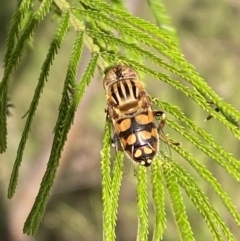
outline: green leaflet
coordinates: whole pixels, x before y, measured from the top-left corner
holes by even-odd
[[[166,215],[165,210],[164,193],[164,189],[163,176],[161,171],[160,173],[160,162],[159,158],[156,158],[154,162],[151,165],[151,177],[152,193],[155,210],[155,224],[153,238],[152,240],[161,240],[163,237],[163,233],[166,227]]]
[[[28,9],[31,2],[27,1],[22,1],[17,11],[13,17],[13,24],[9,32],[7,40],[7,49],[4,60],[4,75],[0,87],[0,112],[3,116],[0,119],[0,153],[4,152],[7,146],[7,142],[6,137],[7,137],[6,120],[6,115],[7,111],[6,110],[7,102],[8,86],[11,74],[12,74],[14,67],[16,67],[22,55],[24,48],[25,44],[33,34],[41,20],[45,17],[46,14],[49,10],[52,0],[43,0],[38,10],[33,14],[28,23],[22,32],[16,44],[15,43],[15,39],[18,35],[20,27],[21,21],[23,19],[24,15]]]
[[[190,223],[189,223],[184,204],[180,188],[177,181],[178,180],[178,176],[174,173],[169,163],[164,163],[162,167],[163,171],[164,180],[172,208],[177,228],[180,234],[181,240],[195,240],[191,229]]]
[[[144,167],[140,165],[138,165],[137,168],[137,197],[138,217],[138,229],[137,240],[140,241],[147,241],[148,239],[148,232],[149,234],[148,227],[148,206],[147,187],[147,168]]]
[[[82,77],[82,81],[76,86],[69,106],[61,105],[59,112],[59,116],[57,124],[55,128],[55,134],[51,152],[49,160],[47,169],[44,175],[38,195],[30,213],[25,223],[24,228],[24,233],[30,234],[34,234],[39,224],[40,219],[43,214],[48,196],[53,183],[56,172],[63,147],[68,133],[74,118],[74,115],[78,105],[84,93],[86,88],[89,83],[89,79],[93,76],[97,61],[98,56],[96,53],[92,58],[87,67],[85,72]],[[81,56],[78,53],[78,49],[75,49],[72,53],[71,59],[77,61],[73,55],[77,54],[78,58],[77,60],[79,61]],[[76,40],[77,42],[80,41],[80,43],[74,45],[75,48],[81,46],[82,40],[82,32]],[[65,78],[65,85],[71,85],[71,79],[69,82],[69,78]],[[65,94],[63,91],[63,99],[67,93],[69,89],[65,88]],[[62,117],[63,114],[67,114],[64,120]],[[68,72],[74,70],[68,70]],[[71,68],[71,65],[68,67]],[[67,73],[67,77],[69,76]]]
[[[38,84],[36,88],[34,96],[29,109],[27,113],[27,118],[25,127],[22,136],[17,153],[17,156],[14,165],[10,181],[8,193],[8,197],[11,198],[13,195],[16,188],[18,175],[20,166],[22,161],[23,154],[26,143],[31,126],[32,121],[37,108],[38,103],[46,81],[49,74],[51,64],[58,49],[68,28],[69,12],[65,12],[65,13],[62,18],[62,22],[60,24],[56,34],[52,42],[48,52],[47,57],[42,67],[42,71],[38,80]]]

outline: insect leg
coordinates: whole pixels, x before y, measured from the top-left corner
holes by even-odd
[[[165,126],[166,120],[166,116],[164,112],[162,111],[153,111],[154,116],[157,118],[157,117],[161,117],[161,120],[157,129],[159,131],[157,132],[161,132],[164,126]]]
[[[112,146],[115,147],[116,150],[122,151],[122,150],[121,146],[120,141],[116,133],[114,133],[112,138],[111,141]],[[109,113],[109,107],[105,109],[106,117],[106,121],[110,121],[111,123],[111,119]]]
[[[161,120],[157,129],[158,130],[159,138],[165,142],[169,144],[175,145],[179,146],[181,144],[178,142],[176,142],[172,140],[165,135],[163,131],[163,127],[165,126],[166,122],[166,116],[164,112],[162,111],[153,111],[154,114],[156,118],[159,117],[161,117]]]
[[[120,139],[116,133],[114,133],[112,140],[112,146],[115,147],[116,150],[119,151],[124,151],[121,145],[120,140]]]

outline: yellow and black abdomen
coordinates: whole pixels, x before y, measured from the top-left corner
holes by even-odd
[[[122,148],[128,155],[132,160],[144,166],[148,166],[152,163],[153,159],[156,154],[158,150],[158,134],[156,126],[154,122],[154,118],[152,117],[153,113],[150,111],[146,111],[130,118],[123,119],[116,121],[116,130],[115,137],[118,138],[118,142],[120,142]]]

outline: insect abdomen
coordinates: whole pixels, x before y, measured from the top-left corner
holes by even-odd
[[[149,166],[151,163],[158,150],[158,135],[156,127],[153,122],[144,123],[144,121],[142,118],[142,123],[137,121],[137,119],[140,115],[148,118],[150,114],[149,112],[141,113],[141,114],[131,118],[127,118],[122,120],[117,121],[117,126],[120,127],[117,136],[119,137],[122,148],[126,151],[130,158],[144,166]],[[123,129],[125,131],[119,131]]]
[[[150,136],[152,137],[148,139],[143,139],[144,135],[141,131],[140,132],[135,134],[136,136],[136,142],[133,144],[127,144],[125,148],[125,151],[130,155],[133,160],[147,167],[148,166],[151,164],[153,159],[156,154],[158,148],[157,147],[158,143],[155,137],[154,136]],[[138,137],[141,136],[141,138]]]

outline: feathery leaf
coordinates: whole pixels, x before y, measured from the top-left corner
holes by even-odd
[[[38,84],[36,88],[34,96],[29,109],[27,113],[28,115],[25,126],[22,136],[17,153],[17,157],[16,158],[11,176],[8,192],[8,198],[12,198],[13,195],[16,188],[20,165],[21,165],[23,154],[26,143],[31,126],[32,121],[35,114],[40,97],[40,96],[43,91],[44,85],[47,80],[48,74],[49,76],[50,67],[54,59],[54,57],[63,40],[63,38],[68,28],[69,12],[65,12],[65,13],[62,18],[62,20],[59,26],[52,42],[49,49],[46,60],[44,62],[40,76],[38,80]]]
[[[164,30],[169,33],[169,34],[173,39],[176,44],[178,42],[175,31],[176,32],[171,23],[171,21],[167,13],[165,8],[162,0],[147,0],[148,3],[151,9],[151,11],[153,14],[159,28]]]
[[[165,110],[175,117],[183,122],[188,127],[195,132],[205,140],[209,146],[213,148],[213,150],[211,150],[206,144],[204,149],[200,148],[200,144],[199,139],[195,145],[202,150],[207,150],[208,155],[216,160],[221,160],[217,162],[221,165],[222,165],[226,164],[224,169],[228,170],[229,168],[229,164],[234,168],[231,168],[231,169],[234,174],[234,169],[236,170],[236,175],[233,176],[239,181],[238,172],[239,174],[240,168],[240,161],[232,157],[230,153],[229,153],[225,150],[220,145],[216,143],[211,135],[204,130],[196,126],[196,124],[191,120],[187,118],[184,114],[179,108],[168,103],[159,101],[158,99],[154,98],[153,103]],[[172,125],[172,129],[173,128],[182,134],[185,133],[185,138],[187,135],[188,139],[192,139],[192,136],[191,136],[186,132],[176,123],[169,121],[169,125],[173,124]],[[223,159],[225,158],[226,160]]]
[[[148,206],[147,187],[147,169],[141,165],[137,165],[136,169],[137,181],[137,196],[138,216],[138,228],[137,241],[147,241],[149,232],[148,229]]]
[[[113,169],[112,178],[111,183],[112,181],[111,190],[111,200],[110,198],[112,205],[111,209],[112,217],[112,234],[113,240],[116,240],[115,230],[117,218],[118,199],[119,195],[122,177],[123,171],[122,172],[123,166],[123,158],[124,156],[122,152],[117,152],[115,157],[114,160],[114,165]]]
[[[186,213],[185,207],[180,189],[178,183],[177,184],[178,175],[175,175],[175,174],[172,169],[172,166],[167,163],[169,162],[167,162],[162,165],[163,174],[170,201],[173,211],[174,216],[178,231],[182,241],[189,240],[195,240],[193,236],[192,230]]]
[[[29,215],[25,223],[24,228],[24,233],[31,234],[35,233],[41,217],[43,214],[45,207],[47,198],[51,189],[59,162],[62,150],[72,123],[76,109],[83,95],[85,90],[82,86],[88,87],[89,79],[93,73],[94,65],[96,68],[97,58],[98,54],[94,55],[89,63],[80,83],[76,88],[74,93],[68,109],[63,104],[59,111],[59,116],[58,118],[62,118],[62,122],[58,119],[58,126],[55,127],[55,134],[52,146],[52,148],[47,168],[43,178],[39,192],[36,198],[35,202]],[[68,73],[65,80],[65,85],[71,85],[73,81],[72,79],[69,79],[69,72],[70,72],[77,71],[77,68],[75,68],[75,61],[79,62],[81,55],[76,51],[80,51],[76,47],[82,46],[82,33],[79,34],[74,45],[74,49],[72,53],[71,60],[73,60],[73,69],[71,64],[69,66]],[[62,116],[62,112],[67,113],[64,119]],[[65,88],[64,91],[66,92],[69,90]],[[76,72],[75,72],[74,79],[76,78]],[[63,92],[63,98],[66,93]]]
[[[220,231],[221,230],[228,240],[236,240],[233,235],[230,231],[217,212],[214,208],[210,203],[208,199],[201,189],[199,187],[195,180],[177,163],[169,160],[167,165],[171,165],[171,170],[178,180],[178,182],[182,187],[185,191],[205,220],[214,238],[214,240],[223,240],[222,235]]]
[[[110,122],[106,121],[104,133],[103,143],[103,147],[101,151],[101,161],[102,181],[102,189],[103,209],[103,236],[104,240],[108,241],[113,240],[112,233],[112,225],[111,221],[112,217],[111,208],[112,203],[111,202],[111,185],[110,164],[110,147],[111,139]]]
[[[197,73],[192,65],[187,62],[178,46],[177,39],[174,33],[169,34],[169,29],[173,29],[164,7],[162,1],[147,0],[159,27],[140,18],[131,15],[125,8],[122,3],[109,3],[98,0],[78,0],[80,8],[75,8],[68,2],[64,0],[54,0],[55,4],[63,14],[60,25],[57,30],[40,74],[38,86],[29,109],[26,124],[19,147],[10,182],[8,196],[12,197],[16,188],[19,169],[22,159],[24,149],[33,118],[54,57],[61,44],[70,23],[75,31],[79,32],[73,48],[64,85],[62,98],[59,108],[58,119],[54,129],[54,139],[47,169],[43,178],[39,192],[24,227],[24,232],[28,234],[35,234],[45,208],[47,198],[51,189],[64,145],[77,108],[95,71],[97,64],[103,71],[108,63],[114,64],[124,63],[142,72],[168,84],[172,87],[180,91],[197,103],[200,107],[222,123],[233,133],[236,138],[240,139],[240,129],[236,124],[240,118],[240,112],[220,98]],[[164,179],[167,189],[181,240],[195,240],[187,217],[180,187],[181,186],[185,191],[205,220],[215,240],[223,240],[223,235],[229,240],[236,240],[193,178],[177,163],[159,153],[156,159],[151,165],[151,173],[152,193],[156,215],[153,240],[161,240],[166,224],[166,217],[164,203]],[[31,0],[19,1],[18,9],[13,18],[7,41],[7,49],[4,62],[5,70],[3,80],[0,84],[0,113],[4,114],[0,119],[0,152],[6,151],[6,120],[8,87],[10,76],[14,68],[19,62],[23,53],[25,44],[33,34],[39,24],[50,10],[52,0],[43,0],[39,8],[34,14],[30,15]],[[115,231],[117,218],[118,199],[122,176],[123,152],[117,152],[114,161],[112,173],[110,161],[111,126],[108,119],[106,123],[101,154],[103,210],[103,228],[104,240],[111,241],[116,239]],[[200,150],[214,160],[239,182],[240,178],[240,164],[206,132],[185,116],[178,107],[154,99],[153,103],[170,113],[192,130],[194,134],[190,134],[177,123],[168,119],[168,125],[179,133]],[[179,154],[185,158],[196,171],[213,189],[219,197],[238,225],[240,225],[240,217],[230,198],[213,175],[190,154],[182,148],[173,145],[172,148]],[[138,232],[137,240],[148,240],[147,168],[137,165]],[[77,70],[82,53],[83,45],[92,53],[92,58],[79,84],[75,81]],[[145,59],[157,67],[157,71],[142,64]],[[30,16],[25,27],[20,28],[27,12]],[[210,108],[209,102],[215,104],[219,112]],[[181,78],[181,81],[175,80],[176,76]],[[199,141],[198,134],[204,141]],[[175,77],[170,78],[169,73]]]
[[[14,68],[17,64],[22,54],[24,47],[24,45],[29,39],[35,30],[39,23],[43,18],[50,7],[52,0],[43,0],[39,8],[33,15],[30,19],[28,24],[22,32],[21,36],[19,38],[17,43],[15,45],[15,38],[19,31],[19,24],[22,22],[16,22],[21,20],[24,13],[29,7],[30,2],[24,1],[19,5],[20,9],[14,17],[14,23],[12,29],[11,27],[11,32],[9,32],[8,44],[8,48],[5,56],[4,65],[4,75],[1,83],[0,90],[0,112],[3,116],[0,119],[0,128],[1,132],[0,137],[0,153],[5,152],[7,145],[7,133],[6,112],[8,87],[10,76]]]
[[[155,224],[153,237],[153,241],[157,240],[161,240],[163,236],[163,233],[166,227],[166,215],[165,211],[164,192],[163,179],[160,170],[160,161],[157,157],[154,162],[151,165],[151,176],[152,192],[155,210]]]

